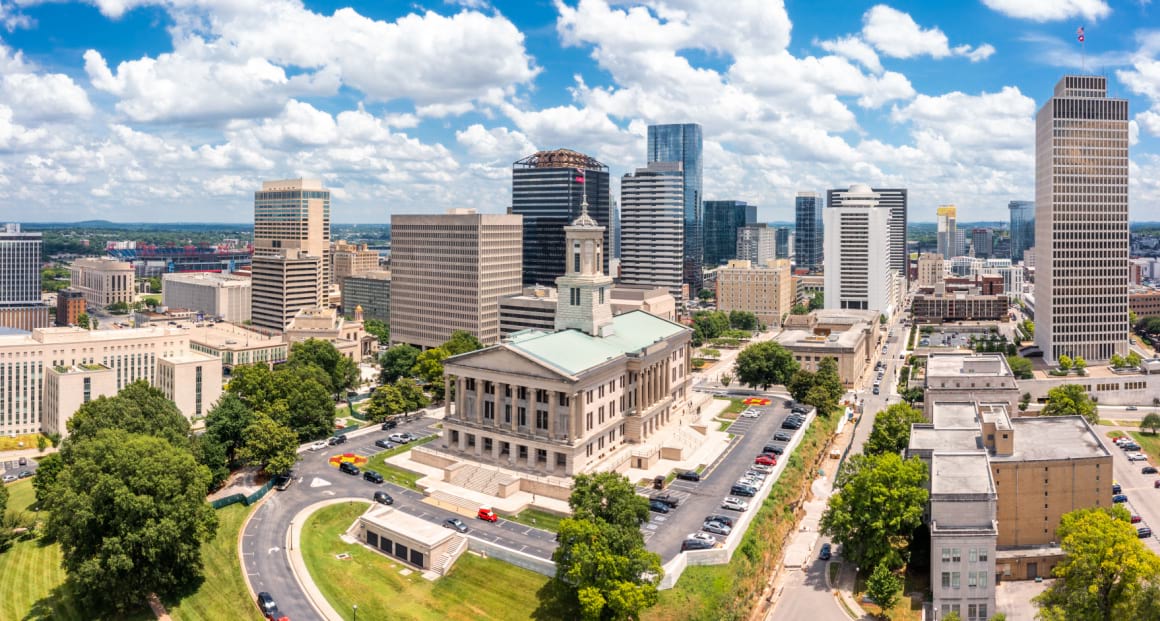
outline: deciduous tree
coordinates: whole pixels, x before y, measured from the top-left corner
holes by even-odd
[[[1096,406],[1082,385],[1076,384],[1066,384],[1049,390],[1047,395],[1048,401],[1040,414],[1050,416],[1078,415],[1086,418],[1088,422],[1094,425],[1098,423],[1098,414]]]
[[[1007,361],[1013,373],[1017,379],[1031,379],[1033,376],[1033,366],[1030,360],[1016,355],[1008,355]]]
[[[406,412],[406,404],[404,399],[396,385],[388,384],[377,388],[372,395],[364,411],[372,421],[381,422],[391,417]]]
[[[412,373],[424,382],[428,391],[438,400],[442,399],[444,390],[443,381],[444,372],[443,361],[450,356],[449,352],[442,347],[436,347],[422,352],[417,358]]]
[[[385,384],[392,383],[403,377],[411,376],[417,358],[421,352],[416,348],[405,344],[401,344],[389,348],[382,355],[380,359],[380,383]]]
[[[866,454],[874,455],[885,453],[900,453],[908,446],[912,424],[924,422],[925,419],[922,412],[904,403],[895,403],[876,415],[874,425],[863,449]]]
[[[45,505],[49,497],[50,491],[64,465],[64,462],[60,453],[54,453],[46,456],[38,461],[36,474],[32,482],[36,499],[38,505]]]
[[[1066,371],[1070,370],[1072,366],[1073,362],[1070,356],[1065,355],[1061,355],[1058,360],[1058,366],[1061,370]]]
[[[451,335],[441,346],[451,356],[458,355],[481,349],[485,346],[474,336],[468,332],[463,330],[456,330]]]
[[[381,344],[387,344],[389,341],[389,325],[383,322],[375,319],[366,319],[363,325],[367,333],[377,338]]]
[[[327,380],[324,384],[328,391],[337,398],[342,396],[349,389],[357,385],[359,374],[357,364],[352,360],[338,351],[333,344],[324,340],[312,338],[292,344],[287,366],[292,367],[311,365],[321,368],[326,375]]]
[[[394,387],[398,392],[403,403],[404,407],[404,412],[412,412],[425,407],[429,405],[430,401],[416,382],[409,378],[401,378],[394,383]]]
[[[866,582],[866,593],[884,612],[894,606],[900,598],[900,592],[903,587],[903,580],[884,564],[879,564],[873,570]]]
[[[119,429],[132,433],[137,433],[165,438],[173,445],[189,448],[190,425],[175,404],[158,389],[149,385],[146,380],[139,380],[122,388],[116,395],[111,397],[103,396],[83,404],[67,423],[70,434],[69,439],[73,444],[96,435],[100,430]],[[70,443],[66,442],[66,452]]]
[[[260,413],[254,416],[245,433],[246,443],[238,450],[238,458],[253,465],[262,465],[265,471],[274,475],[286,474],[297,460],[298,437],[293,431],[264,413]]]
[[[789,384],[786,387],[795,401],[803,402],[815,382],[815,374],[805,369],[798,369],[791,377]]]
[[[761,387],[764,391],[771,385],[779,384],[783,385],[788,384],[799,367],[791,352],[779,344],[771,341],[765,341],[749,345],[739,353],[735,365],[735,374],[740,382],[751,387]]]
[[[1149,429],[1152,435],[1156,435],[1160,427],[1160,415],[1154,412],[1145,415],[1140,424],[1141,429]]]
[[[245,443],[244,432],[252,421],[253,412],[237,395],[227,391],[208,413],[206,420],[206,433],[213,436],[224,448],[229,462],[234,462],[237,450]]]

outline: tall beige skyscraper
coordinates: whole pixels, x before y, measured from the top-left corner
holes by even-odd
[[[1061,355],[1081,356],[1088,361],[1106,361],[1114,354],[1127,354],[1128,312],[1128,142],[1128,105],[1125,99],[1111,99],[1106,96],[1106,77],[1069,75],[1059,80],[1053,95],[1037,113],[1036,146],[1036,210],[1035,214],[1036,264],[1036,341],[1046,360],[1057,361]]]
[[[261,191],[255,192],[254,215],[254,253],[252,267],[252,321],[254,325],[280,331],[286,327],[300,308],[323,306],[329,281],[330,223],[330,193],[319,180],[293,179],[263,182]]]
[[[390,336],[392,343],[404,343],[426,348],[440,346],[455,330],[464,330],[475,336],[486,346],[499,342],[499,298],[522,292],[522,264],[523,216],[507,214],[480,214],[471,209],[453,209],[443,215],[393,215],[391,221],[391,269]]]

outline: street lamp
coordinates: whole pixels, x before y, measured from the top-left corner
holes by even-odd
[[[354,621],[357,621],[357,612],[358,608],[357,604],[353,604]]]

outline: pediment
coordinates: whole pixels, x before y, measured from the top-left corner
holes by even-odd
[[[506,375],[535,378],[543,380],[571,382],[576,379],[549,364],[524,353],[511,350],[501,345],[461,355],[445,362],[445,373],[452,375],[461,375],[480,376],[481,372],[485,375],[495,377]]]

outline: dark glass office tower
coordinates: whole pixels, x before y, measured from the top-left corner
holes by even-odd
[[[724,200],[720,201],[703,201],[704,229],[704,265],[712,268],[736,258],[738,227],[756,224],[756,205],[748,205],[745,201]]]
[[[611,228],[609,172],[608,167],[589,156],[567,149],[539,152],[513,163],[512,214],[522,215],[524,224],[523,255],[523,284],[528,285],[553,285],[556,278],[565,274],[565,228],[580,215],[582,198],[586,187],[589,215],[605,228],[604,247],[608,247]],[[604,253],[604,273],[608,273],[609,253]]]
[[[703,149],[702,128],[698,123],[654,125],[648,127],[647,154],[647,163],[662,162],[681,162],[684,175],[684,281],[690,284],[690,294],[694,296],[701,289],[703,282],[703,216],[702,211],[703,189],[703,168],[702,155]]]
[[[1014,200],[1009,202],[1010,220],[1011,256],[1012,261],[1022,261],[1026,250],[1033,248],[1035,244],[1035,201]]]
[[[873,192],[879,195],[878,201],[879,205],[891,208],[889,223],[891,256],[890,267],[902,274],[904,278],[909,278],[907,247],[907,223],[908,193],[907,189],[901,188],[872,188]],[[846,193],[847,189],[836,189],[827,191],[827,206],[842,206],[837,193]]]
[[[775,232],[775,258],[780,259],[790,259],[790,229],[787,227],[778,227]]]
[[[822,213],[824,201],[816,192],[799,192],[795,199],[795,266],[813,272],[821,270],[823,259],[823,240],[824,232]]]

